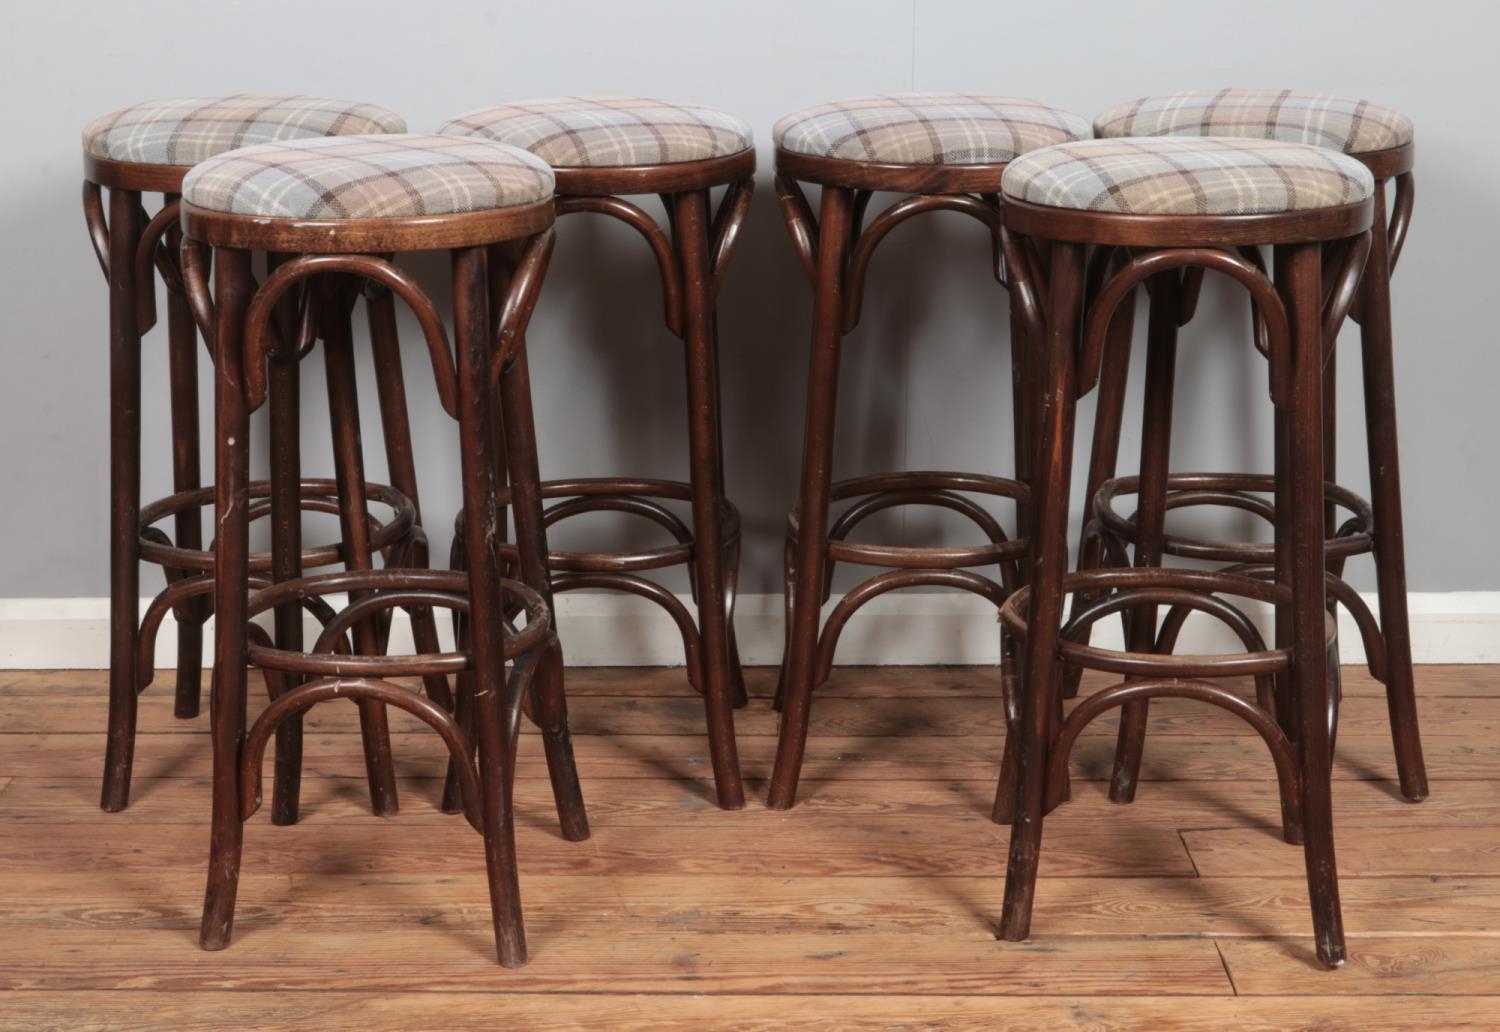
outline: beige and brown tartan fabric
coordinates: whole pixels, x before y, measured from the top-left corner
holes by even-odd
[[[1174,135],[1272,139],[1320,146],[1355,154],[1400,147],[1413,141],[1414,128],[1410,119],[1396,110],[1364,100],[1343,98],[1331,94],[1251,89],[1228,89],[1142,97],[1109,108],[1095,119],[1094,133],[1102,138]]]
[[[554,177],[547,164],[524,150],[485,140],[418,134],[318,138],[267,144],[232,151],[196,165],[183,179],[182,196],[189,204],[212,211],[277,218],[358,219],[404,217],[486,211],[545,200],[552,196]]]
[[[439,126],[439,134],[481,137],[524,148],[557,168],[641,166],[704,160],[741,153],[753,146],[752,128],[735,116],[698,105],[640,97],[584,96],[530,100],[482,109],[459,116]]]
[[[191,165],[232,149],[277,141],[330,136],[406,132],[406,123],[397,113],[375,105],[345,100],[289,94],[246,93],[223,97],[180,98],[139,103],[98,118],[85,127],[83,137],[84,152],[96,158],[153,165]]]
[[[1165,137],[1091,140],[1065,144],[1032,152],[1007,165],[1002,181],[1003,194],[1009,198],[1044,206],[1122,214],[1181,215],[1232,215],[1278,213],[1340,206],[1361,201],[1373,195],[1374,185],[1370,171],[1355,159],[1327,149],[1282,141]]]
[[[962,165],[1003,163],[1036,148],[1091,137],[1089,124],[1085,118],[1036,101],[1012,97],[967,95],[954,93],[917,93],[866,97],[821,104],[781,118],[772,130],[776,147],[808,156],[897,165]]]

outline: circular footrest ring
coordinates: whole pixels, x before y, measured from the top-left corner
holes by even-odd
[[[937,471],[916,471],[871,475],[834,482],[830,489],[830,501],[859,500],[830,525],[828,561],[897,568],[957,569],[1015,562],[1026,555],[1028,544],[1025,539],[1009,539],[995,518],[964,493],[1006,498],[1023,505],[1029,501],[1029,488],[1019,481],[988,475]],[[946,547],[908,547],[848,542],[845,537],[867,517],[882,510],[909,505],[923,505],[949,509],[964,516],[979,527],[990,540],[986,545]],[[788,542],[796,542],[801,527],[797,511],[788,515]]]
[[[1206,506],[1233,507],[1252,514],[1275,526],[1275,502],[1259,496],[1275,492],[1275,477],[1263,474],[1180,473],[1167,476],[1166,510]],[[1373,551],[1374,516],[1369,501],[1334,483],[1325,483],[1324,498],[1351,515],[1325,543],[1327,557],[1334,561]],[[1226,542],[1169,533],[1163,535],[1163,552],[1174,557],[1244,564],[1275,562],[1275,545],[1270,543]],[[1135,544],[1137,527],[1133,517],[1122,516],[1115,508],[1116,498],[1139,491],[1139,476],[1127,476],[1107,480],[1093,498],[1093,515],[1112,536]]]
[[[548,554],[549,569],[557,573],[600,573],[645,571],[693,563],[695,548],[693,530],[660,501],[692,501],[692,489],[689,483],[647,478],[579,478],[541,482],[540,489],[542,500],[561,499],[544,508],[543,521],[546,527],[585,513],[611,511],[639,516],[661,526],[676,540],[670,545],[633,552],[584,552],[551,549]],[[725,498],[721,504],[722,547],[729,550],[737,549],[741,531],[741,518],[737,508]],[[520,559],[516,544],[502,541],[500,548],[503,559],[512,564]],[[512,492],[507,488],[497,494],[500,506],[512,505]],[[461,529],[462,512],[457,523]]]
[[[329,678],[379,678],[456,673],[470,669],[473,657],[466,651],[399,656],[349,654],[334,650],[350,626],[387,609],[417,605],[448,609],[465,614],[469,613],[468,575],[460,572],[398,568],[378,570],[333,572],[288,580],[255,591],[249,599],[247,615],[252,617],[289,603],[302,605],[307,598],[349,592],[354,599],[328,621],[312,651],[291,651],[252,641],[248,647],[250,663],[264,669]],[[526,624],[517,629],[506,620],[505,653],[508,660],[523,655],[544,641],[550,632],[550,614],[541,594],[520,582],[504,579],[501,584],[506,604],[526,613]]]
[[[155,525],[171,517],[196,509],[214,507],[216,487],[209,486],[167,495],[140,508],[140,558],[171,570],[213,573],[215,562],[212,549],[194,549],[173,545]],[[369,501],[389,508],[392,514],[382,521],[370,515],[370,552],[382,552],[407,538],[416,524],[416,513],[411,501],[393,487],[369,482],[365,488]],[[300,482],[300,508],[304,512],[339,515],[338,483],[330,479],[305,479]],[[344,561],[344,545],[340,542],[302,548],[301,567],[312,568],[332,565]],[[270,516],[271,484],[263,480],[249,483],[250,521]],[[248,567],[252,573],[270,572],[273,560],[270,552],[251,552]]]
[[[1075,614],[1059,636],[1058,657],[1072,666],[1143,678],[1185,678],[1258,676],[1289,671],[1292,658],[1290,648],[1266,648],[1248,614],[1216,597],[1225,594],[1259,603],[1289,604],[1290,590],[1271,581],[1230,573],[1150,567],[1077,572],[1063,576],[1063,595],[1087,592],[1096,600]],[[1073,641],[1072,637],[1105,616],[1126,612],[1138,606],[1155,604],[1194,609],[1220,619],[1240,636],[1246,651],[1216,655],[1183,655],[1103,649]],[[1007,633],[1024,642],[1028,632],[1026,615],[1031,589],[1023,586],[1011,594],[1000,608],[1000,619]],[[1326,647],[1334,647],[1338,625],[1325,611]]]

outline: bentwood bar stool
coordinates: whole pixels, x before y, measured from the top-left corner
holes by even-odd
[[[1010,165],[1003,178],[1005,245],[1014,303],[1043,345],[1031,578],[1001,608],[1004,631],[1023,640],[1013,776],[1017,781],[1001,935],[1015,941],[1028,936],[1045,810],[1062,799],[1069,752],[1083,726],[1108,709],[1157,697],[1186,697],[1219,706],[1248,721],[1270,750],[1281,786],[1285,836],[1304,845],[1317,955],[1330,967],[1345,959],[1332,829],[1329,653],[1335,642],[1335,624],[1326,609],[1322,385],[1325,350],[1351,304],[1368,251],[1375,204],[1373,179],[1365,165],[1332,151],[1276,140],[1123,139],[1064,144],[1025,156]],[[1277,429],[1275,543],[1271,575],[1142,567],[1066,573],[1068,507],[1076,400],[1100,379],[1120,375],[1101,359],[1120,301],[1141,284],[1166,279],[1174,296],[1198,270],[1218,270],[1247,288],[1258,309]],[[1212,656],[1172,656],[1170,642],[1118,652],[1082,644],[1079,629],[1109,615],[1159,604],[1221,620],[1245,642],[1244,651]],[[1230,676],[1269,678],[1286,698],[1296,732],[1290,736],[1264,708],[1207,679]],[[1056,724],[1064,663],[1119,674],[1124,680],[1092,695]],[[1274,606],[1277,638],[1267,647],[1243,609],[1245,601]],[[1145,475],[1139,487],[1141,510],[1159,514],[1165,507],[1165,478]],[[1087,250],[1125,252],[1098,260],[1105,273],[1086,292]],[[1094,600],[1063,625],[1066,597],[1082,592]],[[1273,248],[1272,276],[1243,249]],[[1325,246],[1341,241],[1336,258],[1325,270]]]
[[[1417,718],[1407,607],[1390,306],[1390,277],[1409,225],[1413,203],[1413,125],[1409,118],[1383,105],[1322,94],[1237,89],[1139,98],[1107,109],[1094,122],[1098,137],[1200,136],[1275,139],[1325,147],[1348,154],[1368,167],[1376,181],[1373,243],[1351,315],[1360,323],[1370,497],[1367,501],[1335,483],[1335,353],[1331,338],[1324,374],[1324,465],[1331,601],[1348,609],[1363,637],[1370,674],[1385,684],[1400,788],[1405,799],[1418,802],[1429,794]],[[1080,569],[1097,565],[1104,542],[1133,544],[1136,565],[1156,565],[1167,555],[1232,563],[1247,571],[1266,567],[1274,558],[1271,545],[1195,538],[1165,532],[1160,513],[1143,504],[1133,519],[1116,510],[1116,500],[1137,490],[1139,478],[1115,478],[1114,461],[1130,342],[1127,334],[1104,359],[1120,373],[1100,395],[1102,419],[1090,468],[1088,498],[1093,519],[1080,554]],[[1148,403],[1142,438],[1141,477],[1167,477],[1166,509],[1229,505],[1275,522],[1274,484],[1269,476],[1238,473],[1169,473],[1173,347],[1177,325],[1190,317],[1196,285],[1175,300],[1180,318],[1158,318],[1158,302],[1172,304],[1159,287],[1153,295],[1152,352],[1160,364],[1149,366]],[[1137,784],[1146,727],[1145,701],[1124,711],[1111,797],[1128,802]],[[1346,558],[1373,552],[1377,575],[1379,622],[1340,575]],[[1295,732],[1287,698],[1276,698],[1284,729]],[[1339,256],[1331,246],[1325,258],[1332,264]],[[1135,632],[1147,635],[1148,618]],[[1395,198],[1386,198],[1392,180]]]
[[[376,105],[309,96],[253,93],[216,98],[189,98],[139,103],[96,119],[84,129],[84,212],[110,295],[110,532],[111,626],[110,699],[102,807],[121,811],[128,803],[138,695],[153,679],[155,634],[169,610],[176,615],[178,638],[175,715],[188,719],[199,712],[203,622],[211,615],[213,554],[204,547],[201,520],[215,489],[200,483],[196,335],[177,260],[180,183],[193,164],[233,148],[263,142],[356,133],[404,132],[400,116]],[[141,337],[156,321],[156,275],[166,286],[174,494],[142,506],[140,497],[142,380]],[[278,487],[262,482],[250,485],[256,515],[295,524],[298,511],[336,513],[334,485],[326,480],[301,481],[295,469]],[[371,484],[369,497],[391,511],[378,519],[368,547],[377,550],[417,548],[414,474],[397,478],[401,490]],[[388,762],[383,712],[377,707],[363,709],[373,802],[378,813],[395,807],[395,784]],[[388,349],[380,381],[391,455],[410,452],[400,385],[399,355]],[[278,742],[277,823],[294,822],[300,733],[293,721]],[[139,565],[142,560],[162,567],[169,581],[142,619],[138,611]],[[290,415],[297,409],[296,362],[280,363],[272,404]],[[342,542],[301,549],[300,566],[324,566],[342,561]],[[289,303],[278,316],[281,331],[299,334],[298,320],[310,325],[309,306]],[[271,572],[271,555],[258,553],[249,560],[257,575]],[[143,205],[143,194],[161,194],[160,208],[149,217]],[[301,629],[297,621],[278,629],[279,638],[295,641]],[[371,300],[372,317],[389,301]],[[171,538],[158,524],[173,522]],[[418,620],[418,634],[432,624]]]
[[[750,127],[731,115],[696,105],[636,97],[562,97],[512,103],[460,115],[439,128],[441,134],[488,139],[526,149],[555,169],[558,215],[588,212],[615,218],[634,228],[652,249],[662,279],[667,329],[682,341],[687,375],[689,482],[630,477],[577,478],[542,482],[547,525],[585,513],[614,510],[659,524],[673,539],[669,545],[632,553],[553,551],[548,556],[550,592],[584,589],[622,591],[652,600],[671,615],[682,634],[689,680],[704,695],[711,755],[719,805],[729,810],[743,806],[744,795],[734,736],[733,708],[746,698],[731,619],[740,548],[740,516],[725,493],[717,347],[716,299],[751,198],[756,160]],[[687,565],[697,606],[697,622],[677,597],[642,572]],[[667,210],[667,230],[625,195],[658,194]],[[691,529],[664,502],[690,502]],[[503,496],[507,504],[526,504],[515,485]],[[715,209],[710,191],[726,187]],[[514,562],[515,545],[504,552]]]
[[[503,406],[516,495],[534,504],[515,506],[523,570],[537,569],[545,543],[535,483],[527,479],[535,461],[521,354],[525,331],[553,247],[553,176],[544,163],[524,152],[491,142],[432,136],[372,135],[260,145],[228,153],[198,165],[182,183],[185,286],[216,357],[215,652],[213,695],[213,809],[210,865],[201,936],[204,948],[219,949],[229,942],[245,821],[259,806],[261,762],[268,739],[282,722],[327,699],[346,698],[396,706],[427,722],[448,745],[464,813],[484,839],[499,959],[508,967],[525,963],[511,803],[519,719],[523,706],[540,723],[565,838],[583,839],[588,831],[567,731],[560,653],[540,581],[529,585],[501,578],[495,383]],[[296,344],[273,332],[273,314],[284,295],[304,283],[327,295],[364,280],[375,281],[408,304],[423,329],[442,406],[459,424],[468,572],[361,567],[254,584],[249,567],[249,416],[267,397],[268,364]],[[458,651],[404,656],[367,655],[357,640],[378,614],[409,604],[441,608],[463,615]],[[313,649],[286,649],[246,634],[249,617],[346,591],[350,605],[329,617]],[[338,507],[347,539],[355,549],[363,543],[366,489],[357,432],[346,435],[336,454]],[[453,342],[432,299],[386,256],[407,251],[447,251],[452,262]],[[341,393],[353,390],[354,347],[348,333],[325,335],[335,422],[350,417]],[[457,675],[457,716],[436,700],[390,681],[395,676]],[[273,703],[246,729],[246,661],[263,669],[273,686]],[[255,251],[293,255],[257,285],[250,268]],[[527,617],[518,629],[507,617],[508,607]]]
[[[768,805],[782,810],[793,805],[807,738],[812,692],[829,677],[840,632],[857,608],[888,591],[909,587],[944,587],[970,591],[999,605],[1017,585],[1025,550],[1034,406],[1029,338],[1012,319],[1016,477],[936,471],[884,473],[832,481],[836,393],[842,340],[859,322],[864,281],[874,250],[896,226],[926,211],[957,211],[976,218],[996,240],[996,274],[1004,284],[998,247],[1000,178],[1008,162],[1029,150],[1089,136],[1087,120],[1042,103],[1018,98],[937,93],[868,97],[820,105],[782,118],[775,127],[777,193],[792,239],[815,293],[807,417],[799,501],[787,524],[787,641],[778,696],[783,715]],[[976,524],[986,541],[976,546],[910,548],[848,541],[859,522],[878,511],[905,505],[935,506],[957,512]],[[821,605],[830,597],[833,566],[838,561],[885,569],[846,594],[819,630]],[[1018,535],[1009,538],[991,512],[972,496],[1015,503]],[[866,208],[877,190],[905,195],[866,224]],[[817,215],[802,190],[807,182],[822,188]],[[853,503],[830,525],[830,502]],[[998,567],[999,581],[976,571],[982,567]]]

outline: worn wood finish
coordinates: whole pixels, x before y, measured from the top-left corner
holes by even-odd
[[[1350,960],[1339,974],[1319,976],[1308,935],[1307,887],[1298,852],[1280,841],[1275,783],[1258,739],[1192,702],[1155,701],[1140,806],[1115,807],[1106,798],[1112,740],[1088,738],[1072,803],[1051,813],[1035,904],[1036,944],[992,941],[1004,831],[986,821],[1001,732],[993,723],[963,731],[964,714],[1000,708],[993,668],[838,668],[820,695],[819,719],[840,705],[862,713],[841,733],[826,725],[795,811],[719,811],[703,767],[686,775],[669,762],[701,735],[701,704],[676,669],[571,670],[568,705],[590,791],[593,839],[582,847],[559,838],[538,733],[520,736],[514,818],[533,962],[518,972],[494,966],[484,866],[467,823],[422,804],[440,796],[443,750],[431,733],[392,735],[408,805],[393,822],[369,819],[355,706],[313,708],[301,828],[275,828],[260,814],[247,824],[235,948],[219,955],[193,949],[209,743],[174,720],[167,692],[142,700],[135,800],[124,815],[96,809],[96,736],[48,734],[46,701],[56,701],[56,729],[107,705],[104,672],[0,672],[0,925],[0,1029],[179,1027],[381,1029],[494,1027],[496,1013],[518,1028],[991,1028],[1334,1029],[1488,1027],[1492,1022],[1500,884],[1491,874],[1500,839],[1500,763],[1467,764],[1492,734],[1460,707],[1500,701],[1494,668],[1417,668],[1419,694],[1446,702],[1426,715],[1428,741],[1456,743],[1448,762],[1491,781],[1436,780],[1423,807],[1400,805],[1383,724],[1384,686],[1356,667],[1343,676],[1371,729],[1341,738],[1338,765],[1371,780],[1337,782],[1334,799]],[[773,669],[747,671],[753,703],[740,724],[748,793],[760,797],[771,765]],[[633,777],[612,777],[597,763],[604,741],[641,760]],[[924,706],[959,706],[941,726],[901,726]],[[966,768],[934,766],[968,739]],[[652,724],[681,729],[668,745],[651,745]],[[889,759],[892,779],[863,779],[877,758]],[[1196,749],[1205,762],[1179,766],[1170,761]],[[1083,698],[1105,682],[1088,674]]]
[[[1067,798],[1068,755],[1082,724],[1112,705],[1124,705],[1111,796],[1122,803],[1134,796],[1150,697],[1181,695],[1222,706],[1248,720],[1270,748],[1281,784],[1285,838],[1303,844],[1318,960],[1331,967],[1343,963],[1345,951],[1333,842],[1331,756],[1338,693],[1327,667],[1334,646],[1326,586],[1323,375],[1329,327],[1325,298],[1336,310],[1353,298],[1345,275],[1324,289],[1324,245],[1343,246],[1346,269],[1363,264],[1375,203],[1271,216],[1124,216],[1015,203],[1004,208],[1006,248],[1032,329],[1045,332],[1049,354],[1033,491],[1038,511],[1028,584],[1001,607],[1008,634],[1024,643],[1015,710],[994,815],[1013,823],[1001,934],[1015,941],[1029,936],[1044,813]],[[1168,451],[1176,329],[1191,313],[1198,283],[1177,269],[1218,268],[1245,284],[1258,305],[1257,343],[1267,353],[1277,423],[1274,582],[1255,588],[1244,574],[1160,571],[1169,484]],[[1149,282],[1153,302],[1138,510],[1130,524],[1137,555],[1132,570],[1067,574],[1065,534],[1075,398],[1095,385],[1119,302],[1140,282]],[[1156,632],[1157,603],[1212,613],[1238,631],[1246,647],[1243,653],[1211,657],[1170,655],[1180,622]],[[1059,723],[1062,661],[1126,675],[1128,679],[1091,697]],[[1087,246],[1143,248],[1104,282],[1090,302],[1075,370],[1077,325],[1085,298],[1084,250]],[[1271,601],[1277,609],[1275,648],[1268,650],[1242,612],[1219,601],[1192,598],[1178,589]],[[1128,612],[1126,653],[1109,654],[1073,639],[1100,615]],[[1262,677],[1256,705],[1201,679],[1219,672]],[[1088,603],[1060,630],[1065,596],[1091,588],[1113,589],[1112,596]],[[1274,245],[1274,282],[1259,263],[1224,249]]]

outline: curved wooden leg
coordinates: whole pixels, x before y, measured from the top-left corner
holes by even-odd
[[[556,612],[548,560],[548,548],[543,515],[533,409],[525,342],[521,339],[500,373],[501,414],[504,420],[503,437],[507,444],[513,514],[522,581],[542,594],[551,612]],[[554,644],[543,658],[534,678],[535,714],[542,733],[548,768],[564,836],[574,842],[588,838],[589,830],[567,722],[563,656],[560,645]]]
[[[1079,245],[1053,244],[1047,303],[1047,328],[1039,415],[1035,478],[1032,483],[1035,517],[1031,565],[1028,625],[1017,704],[1016,791],[1000,937],[1017,942],[1028,937],[1041,843],[1046,775],[1055,700],[1061,689],[1061,665],[1056,654],[1063,610],[1062,579],[1067,566],[1067,526],[1077,385],[1073,350],[1083,286],[1083,250]]]
[[[269,362],[272,559],[272,578],[277,583],[301,577],[302,535],[300,439],[300,360],[296,354],[277,354]],[[285,718],[276,729],[274,786],[271,819],[275,825],[291,825],[298,821],[303,743],[303,719],[300,713]],[[304,649],[302,607],[294,601],[277,608],[274,615],[276,647],[297,653]],[[303,679],[289,672],[281,677],[288,688],[295,688]],[[280,308],[277,313],[284,332],[293,323]]]
[[[713,327],[712,274],[709,264],[709,216],[707,191],[692,191],[673,195],[673,233],[682,270],[684,309],[684,339],[687,374],[694,555],[704,695],[710,748],[719,805],[725,809],[740,809],[745,803],[734,730],[730,643],[726,598],[727,572],[723,543],[723,475],[721,464],[718,369]]]
[[[1150,298],[1148,347],[1134,566],[1139,567],[1161,566],[1168,476],[1170,469],[1170,444],[1178,326],[1180,306],[1180,276],[1175,272],[1153,277],[1146,283]],[[1121,710],[1115,762],[1109,796],[1116,803],[1130,803],[1135,795],[1143,751],[1149,703],[1145,699],[1127,702]],[[1157,625],[1157,606],[1147,604],[1131,611],[1128,648],[1136,652],[1153,652]]]
[[[1277,248],[1276,281],[1287,303],[1293,334],[1293,371],[1287,449],[1288,466],[1278,471],[1278,478],[1290,482],[1291,515],[1286,526],[1291,539],[1286,543],[1292,592],[1293,689],[1303,790],[1304,850],[1318,959],[1330,967],[1344,963],[1345,953],[1333,835],[1329,693],[1325,625],[1326,610],[1324,488],[1322,429],[1322,369],[1320,248],[1315,244]]]
[[[846,189],[825,186],[822,194],[811,356],[800,496],[790,643],[784,662],[785,677],[776,760],[767,802],[772,809],[789,809],[794,803],[808,733],[821,605],[828,548],[827,531],[839,359],[842,331],[845,256],[850,234],[852,192]]]
[[[1376,193],[1375,233],[1361,288],[1361,343],[1372,507],[1374,511],[1375,547],[1381,630],[1385,642],[1387,670],[1387,701],[1402,796],[1414,802],[1427,798],[1428,784],[1419,730],[1412,662],[1408,612],[1391,330],[1389,242],[1382,230],[1386,221],[1384,186]]]
[[[360,433],[353,347],[345,285],[332,276],[324,281],[324,350],[327,373],[330,416],[333,431],[335,476],[338,483],[342,537],[347,568],[354,571],[372,568],[369,543],[368,510]],[[358,704],[372,809],[377,815],[394,815],[399,807],[385,706],[375,700],[359,699]],[[357,654],[378,656],[382,650],[374,620],[360,620],[351,630]],[[352,602],[363,593],[351,593]]]
[[[1083,524],[1076,568],[1081,571],[1099,569],[1104,559],[1103,538],[1097,535],[1089,535],[1088,528],[1094,497],[1105,481],[1115,476],[1117,464],[1133,337],[1135,304],[1133,291],[1120,305],[1111,323],[1098,385],[1092,446],[1084,500]],[[1064,675],[1064,698],[1076,698],[1083,668],[1067,666]],[[1094,600],[1092,595],[1081,593],[1072,600],[1074,613]]]
[[[248,530],[249,416],[242,383],[242,326],[253,288],[249,252],[220,248],[215,255],[214,273],[216,306],[215,447],[215,653],[210,716],[213,772],[210,853],[199,944],[211,951],[228,946],[231,936],[241,856],[243,829],[240,805],[239,754],[246,730]]]
[[[139,616],[139,558],[141,337],[137,322],[134,253],[143,228],[139,192],[111,188],[109,195],[110,517],[110,640],[109,711],[101,806],[106,811],[121,811],[128,805],[137,715],[137,659]]]
[[[493,461],[494,430],[489,375],[492,346],[489,328],[485,251],[481,248],[467,248],[453,252],[454,321],[459,387],[459,413],[464,505],[463,516],[471,605],[468,627],[473,658],[474,695],[477,708],[477,747],[482,796],[482,823],[498,959],[506,968],[524,965],[527,955],[521,908],[511,798],[511,741],[506,693],[501,565],[499,552],[497,486]]]
[[[198,344],[195,323],[185,295],[170,290],[167,300],[167,317],[174,492],[196,490],[201,484],[201,463],[199,439]],[[174,716],[186,719],[199,715],[202,685],[203,627],[207,608],[197,602],[179,607],[175,612],[177,628],[177,657]],[[196,550],[202,547],[202,520],[197,509],[188,509],[175,516],[174,540],[179,547]]]

